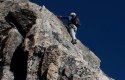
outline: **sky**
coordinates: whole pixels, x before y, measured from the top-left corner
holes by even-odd
[[[44,5],[52,12],[57,15],[67,16],[71,13],[69,12],[76,12],[80,19],[82,25],[78,28],[77,37],[77,38],[81,40],[83,44],[90,48],[101,60],[101,68],[108,76],[113,78],[117,80],[125,80],[125,39],[125,1],[123,0],[82,0],[32,0],[32,2],[34,2],[41,6]]]

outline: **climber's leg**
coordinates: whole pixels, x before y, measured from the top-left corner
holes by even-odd
[[[70,29],[70,34],[72,38],[72,43],[75,44],[76,44],[76,40],[77,40],[76,36],[77,28],[76,26],[72,24],[73,25],[69,25],[71,26]]]

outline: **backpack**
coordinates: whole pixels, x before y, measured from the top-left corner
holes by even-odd
[[[78,28],[80,25],[80,20],[77,15],[76,17],[71,19],[71,24],[73,24],[77,26]]]

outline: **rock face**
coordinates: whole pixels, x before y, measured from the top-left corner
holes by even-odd
[[[14,0],[17,2],[14,2],[10,0],[6,0],[4,1],[0,1],[0,54],[0,80],[111,80],[111,78],[107,77],[102,71],[100,68],[100,59],[91,51],[86,47],[78,40],[78,43],[74,46],[71,42],[71,38],[67,30],[61,21],[51,12],[43,6],[43,7],[37,5],[33,3],[29,2],[25,0]]]

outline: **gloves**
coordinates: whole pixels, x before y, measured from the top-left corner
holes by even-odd
[[[61,19],[63,17],[61,16],[57,16],[57,18]]]

